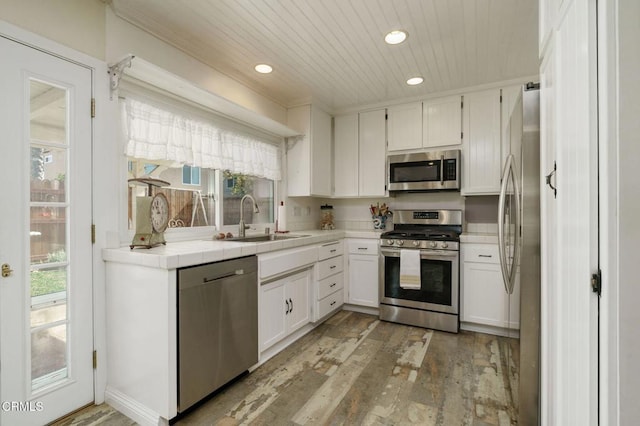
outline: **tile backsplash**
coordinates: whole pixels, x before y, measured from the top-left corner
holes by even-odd
[[[463,228],[463,232],[468,233],[496,234],[498,231],[498,227],[497,223],[471,223],[467,222],[465,227]]]
[[[403,194],[393,197],[338,199],[324,199],[309,197],[290,197],[286,200],[288,231],[301,231],[307,229],[319,229],[321,216],[320,206],[326,204],[333,205],[334,224],[336,229],[359,230],[374,230],[373,223],[369,209],[370,205],[386,203],[390,207],[391,211],[401,209],[459,209],[464,211],[464,217],[463,232],[497,234],[497,196],[475,196],[463,197],[458,193],[446,192],[436,193]],[[393,230],[393,215],[387,221],[386,230]]]

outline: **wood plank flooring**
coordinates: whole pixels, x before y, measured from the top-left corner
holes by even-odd
[[[517,389],[519,352],[517,340],[470,332],[453,334],[379,321],[377,317],[343,310],[254,371],[226,387],[175,421],[179,425],[393,425],[397,424],[499,426],[517,424],[517,395],[511,389]],[[76,422],[72,419],[67,425],[93,425],[97,422]]]

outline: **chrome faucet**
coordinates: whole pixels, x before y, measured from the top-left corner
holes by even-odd
[[[242,197],[240,204],[240,212],[239,233],[239,237],[241,238],[245,237],[245,230],[249,228],[249,226],[245,225],[245,224],[243,216],[243,205],[246,198],[250,198],[253,203],[254,211],[254,213],[259,213],[259,208],[255,200],[250,194],[247,194]]]

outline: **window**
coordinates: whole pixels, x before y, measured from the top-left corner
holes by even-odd
[[[183,165],[183,174],[182,183],[185,185],[200,185],[200,167],[195,166]]]
[[[169,182],[169,186],[152,189],[154,193],[163,193],[169,201],[170,216],[169,227],[174,228],[206,226],[215,226],[215,175],[214,170],[197,168],[188,166],[155,164],[144,160],[129,158],[129,174],[128,179],[143,177],[150,177]],[[135,229],[135,197],[147,195],[148,187],[134,182],[128,182],[128,217],[129,229]],[[189,181],[184,183],[185,167],[189,167]],[[197,182],[192,179],[193,169],[197,169]]]
[[[247,224],[274,223],[274,198],[275,184],[273,180],[206,168],[154,163],[144,160],[128,158],[128,179],[143,177],[151,177],[169,182],[167,187],[153,188],[153,194],[164,193],[169,202],[169,228],[178,228],[211,226],[238,225],[240,218],[240,203],[243,196],[249,194],[254,197],[259,207],[260,212],[256,214],[248,201],[244,203],[244,219]],[[130,230],[135,229],[135,197],[147,195],[148,187],[134,182],[128,182],[128,226]],[[221,212],[221,220],[217,220],[217,212]]]
[[[263,223],[274,223],[274,181],[267,179],[259,178],[241,174],[235,174],[225,170],[223,173],[223,225],[227,225],[238,224],[240,220],[240,203],[245,194],[249,194],[253,196],[259,208],[259,213],[255,213],[251,202],[246,201],[243,206],[243,218],[246,223],[256,224]]]
[[[128,159],[128,222],[130,231],[135,228],[135,197],[159,193],[164,193],[169,202],[169,228],[238,225],[240,218],[240,207],[243,196],[251,194],[259,206],[259,213],[254,213],[252,203],[244,202],[243,218],[246,224],[273,223],[275,182],[281,177],[281,147],[284,141],[279,141],[248,128],[240,128],[237,124],[221,123],[219,117],[206,118],[201,112],[163,101],[141,101],[132,96],[124,99],[121,104],[124,145],[124,150]],[[151,187],[131,180],[142,177],[159,179],[169,183],[163,187]]]

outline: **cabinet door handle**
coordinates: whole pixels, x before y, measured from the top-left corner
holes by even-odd
[[[293,311],[293,302],[291,298],[289,300],[291,308],[290,309],[289,313],[292,313]]]
[[[330,287],[334,287],[338,284],[334,282],[335,283],[330,284]]]
[[[493,256],[491,255],[487,255],[481,254],[479,255],[477,256],[479,257],[490,258]]]
[[[284,314],[288,315],[290,313],[289,302],[288,300],[285,300],[286,308],[286,313]]]
[[[334,249],[330,250],[330,253],[334,253],[338,250],[337,249]]]
[[[332,306],[336,304],[336,301],[334,301],[330,303],[330,306]]]
[[[332,265],[331,264],[330,269],[334,269],[338,266],[336,265]]]
[[[366,251],[369,249],[366,247],[358,247],[358,250]]]

